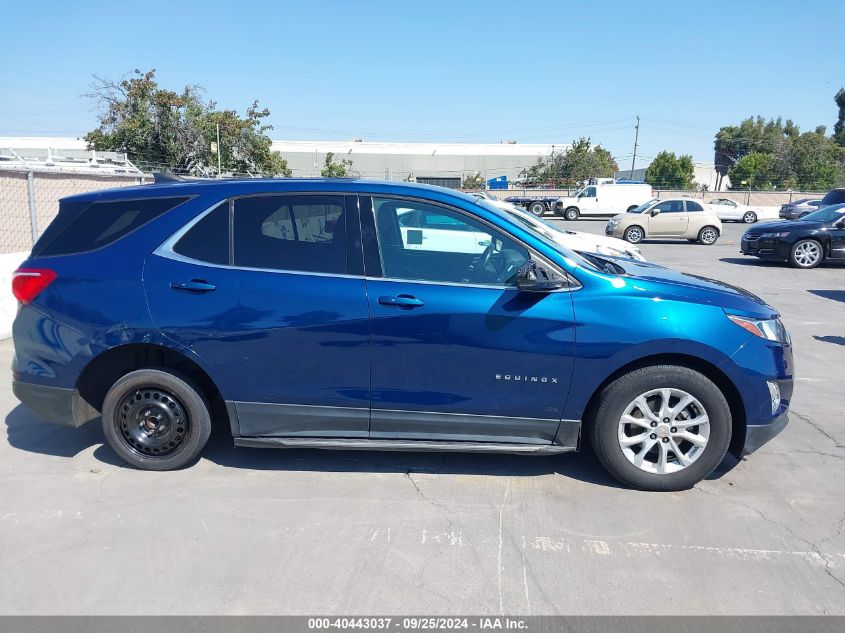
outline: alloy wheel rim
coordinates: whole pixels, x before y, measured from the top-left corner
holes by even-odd
[[[708,414],[699,400],[687,392],[677,388],[662,388],[648,391],[639,395],[625,409],[618,423],[618,440],[620,448],[628,461],[641,470],[652,474],[663,475],[681,471],[690,466],[705,452],[710,434],[710,424]]]
[[[639,241],[643,238],[640,230],[636,228],[633,228],[628,231],[629,240],[634,241]]]
[[[709,244],[710,243],[715,242],[716,238],[716,234],[714,230],[709,229],[702,232],[702,241]]]
[[[814,242],[804,242],[795,249],[795,260],[802,266],[812,266],[817,262],[821,254],[820,249]]]
[[[167,390],[155,387],[148,387],[133,390],[122,399],[118,407],[115,422],[119,437],[130,450],[146,457],[166,457],[178,452],[183,446],[190,429],[190,421],[184,406],[176,396]]]
[[[747,212],[749,213],[746,213],[745,218],[744,217],[746,223],[753,223],[756,218],[755,214],[751,212]]]

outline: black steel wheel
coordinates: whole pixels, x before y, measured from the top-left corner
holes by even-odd
[[[211,423],[208,404],[200,391],[188,378],[165,369],[143,369],[128,373],[117,381],[107,394],[103,408],[103,427],[107,440],[116,453],[133,466],[148,470],[168,470],[184,466],[196,458],[206,443],[210,434]]]

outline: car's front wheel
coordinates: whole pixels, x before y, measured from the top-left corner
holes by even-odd
[[[641,242],[645,236],[644,231],[641,227],[634,225],[627,228],[624,232],[623,236],[626,241],[633,244],[637,244]]]
[[[795,243],[791,249],[789,261],[791,265],[797,268],[808,269],[818,266],[824,260],[824,254],[822,245],[817,241],[813,239],[803,239]]]
[[[578,209],[574,207],[569,207],[571,208],[567,208],[564,214],[565,219],[570,221],[574,221],[578,219],[580,215],[580,213]]]
[[[752,224],[757,222],[758,218],[756,213],[752,211],[747,211],[743,216],[743,222],[747,224]]]
[[[683,366],[661,365],[638,369],[620,377],[605,388],[599,396],[599,404],[588,424],[589,437],[596,455],[610,474],[627,485],[641,490],[660,491],[674,491],[688,489],[709,475],[722,462],[731,439],[731,414],[729,406],[720,389],[703,374]]]
[[[103,429],[108,443],[119,456],[136,468],[147,470],[168,470],[180,468],[192,462],[199,454],[210,436],[211,420],[208,403],[198,388],[186,377],[166,369],[141,369],[126,374],[113,385],[106,396],[102,412]]]

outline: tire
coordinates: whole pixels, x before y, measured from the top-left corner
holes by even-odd
[[[804,269],[816,268],[825,258],[823,246],[817,240],[811,239],[802,239],[795,243],[790,251],[789,262],[793,267]]]
[[[709,246],[715,244],[719,236],[719,232],[717,228],[712,226],[705,226],[699,231],[697,239],[698,243]]]
[[[627,228],[623,234],[623,238],[628,242],[634,244],[638,244],[643,240],[645,236],[645,232],[640,226],[636,225],[632,225]]]
[[[103,429],[108,443],[117,454],[129,464],[139,469],[158,471],[177,469],[193,462],[208,441],[211,429],[211,418],[208,402],[197,387],[186,377],[167,369],[141,369],[126,374],[113,385],[106,396],[102,412]],[[155,433],[150,433],[150,424],[160,424]]]
[[[601,392],[595,414],[587,421],[589,440],[599,460],[611,475],[627,486],[646,491],[675,491],[689,489],[710,474],[722,461],[730,444],[732,425],[730,408],[722,392],[712,381],[698,372],[683,366],[659,365],[637,369],[615,380]],[[686,397],[693,399],[688,405],[674,414],[666,412],[662,419],[658,416],[666,391],[670,396],[666,403],[675,408]],[[657,423],[636,404],[639,398],[644,399]],[[691,423],[703,414],[708,421],[699,426]],[[645,436],[642,443],[629,443],[639,435]],[[642,424],[628,424],[627,419],[644,420]],[[676,448],[683,455],[684,463],[675,452]],[[696,441],[683,440],[683,434]],[[640,458],[641,466],[635,463]]]
[[[757,222],[758,218],[756,213],[752,211],[748,211],[743,215],[742,222],[748,224],[752,224]]]
[[[570,207],[565,210],[564,214],[564,218],[569,221],[573,221],[577,220],[580,216],[580,212],[578,208],[574,207]]]
[[[530,204],[528,209],[530,213],[538,217],[544,215],[546,208],[544,203],[539,201]]]

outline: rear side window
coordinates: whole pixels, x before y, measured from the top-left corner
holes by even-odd
[[[699,203],[692,201],[686,201],[686,207],[688,212],[696,212],[703,211],[703,207]]]
[[[169,197],[89,203],[62,202],[57,216],[33,247],[32,257],[64,255],[96,250],[115,242],[131,232],[186,201],[187,197]]]
[[[199,261],[223,265],[229,264],[229,205],[228,201],[221,204],[195,224],[173,247],[173,251],[184,256]]]
[[[262,269],[343,274],[347,272],[346,226],[343,195],[279,195],[235,199],[234,203],[233,242],[235,266]]]

